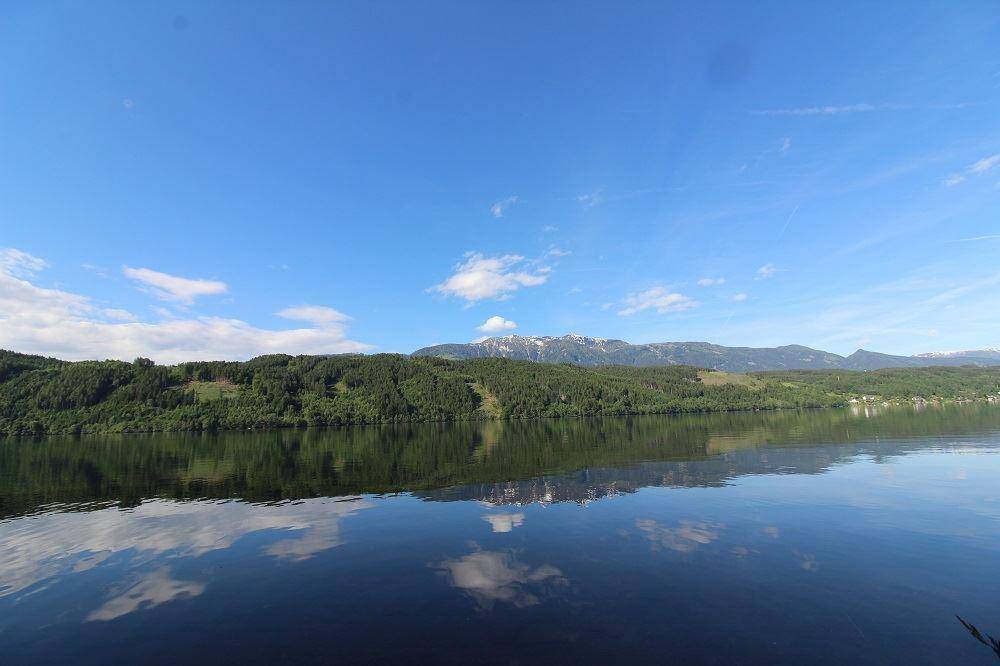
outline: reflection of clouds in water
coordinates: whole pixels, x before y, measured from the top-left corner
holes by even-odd
[[[108,621],[137,610],[151,608],[175,599],[199,596],[205,590],[205,583],[171,579],[169,567],[162,567],[142,576],[138,581],[120,594],[108,600],[99,608],[89,614],[86,621]]]
[[[115,554],[129,552],[129,566],[135,567],[158,560],[200,556],[208,552],[229,548],[238,538],[263,530],[285,530],[291,536],[271,544],[264,552],[275,557],[300,560],[341,543],[339,520],[373,504],[357,499],[352,501],[311,500],[294,504],[256,505],[238,502],[178,502],[158,500],[147,502],[127,512],[112,508],[82,513],[57,513],[0,524],[0,540],[5,546],[0,552],[0,597],[11,595],[44,581],[93,568]]]
[[[734,555],[739,558],[747,557],[752,554],[759,554],[759,551],[755,549],[751,549],[744,546],[737,546],[732,548],[730,552]]]
[[[493,532],[498,533],[504,533],[511,532],[513,528],[520,527],[523,523],[525,517],[523,513],[517,513],[509,514],[504,513],[500,514],[490,514],[482,516],[482,519],[490,523]]]
[[[815,554],[803,553],[797,550],[792,550],[793,554],[798,561],[800,565],[804,570],[814,572],[819,569],[819,564],[816,560]]]
[[[565,585],[566,581],[559,570],[550,565],[545,564],[533,569],[529,566],[515,559],[512,553],[495,551],[478,551],[457,559],[445,560],[433,566],[448,574],[452,586],[460,588],[475,599],[482,608],[492,608],[495,602],[509,603],[519,608],[535,605],[541,601],[538,596],[547,585]]]
[[[692,552],[702,545],[710,543],[718,539],[725,525],[720,523],[712,523],[683,520],[679,522],[677,527],[667,527],[660,525],[657,521],[648,519],[636,519],[636,526],[646,533],[646,538],[652,542],[654,549],[665,548],[679,552]]]

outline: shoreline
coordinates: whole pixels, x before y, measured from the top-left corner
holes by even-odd
[[[851,411],[853,416],[863,416],[855,412],[865,407],[861,405],[851,404],[823,406],[782,407],[753,409],[690,410],[617,414],[493,417],[493,418],[408,421],[389,421],[340,424],[306,425],[291,424],[262,427],[201,429],[147,430],[105,430],[81,432],[52,432],[39,435],[29,434],[8,434],[0,432],[0,442],[14,440],[40,440],[66,437],[76,439],[114,435],[130,436],[175,434],[202,435],[260,434],[286,432],[348,431],[354,429],[383,428],[401,428],[413,426],[433,426],[499,423],[525,423],[551,421],[599,419],[626,419],[646,417],[661,417],[706,416],[726,414],[771,414],[785,412],[808,412]],[[943,399],[925,402],[922,407],[902,402],[867,405],[877,411],[912,407],[911,413],[920,413],[930,409],[939,409],[949,407],[1000,406],[996,401]],[[877,412],[864,417],[878,416]]]

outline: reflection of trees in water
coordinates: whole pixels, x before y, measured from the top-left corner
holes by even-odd
[[[263,502],[314,497],[409,491],[433,500],[478,498],[499,504],[554,501],[587,501],[649,486],[714,486],[749,473],[821,473],[832,465],[861,453],[879,459],[926,447],[926,437],[992,432],[1000,428],[1000,410],[986,405],[915,412],[891,409],[871,419],[856,418],[847,410],[828,410],[582,419],[564,419],[205,434],[175,434],[56,438],[41,441],[7,440],[0,442],[0,518],[29,513],[51,503],[115,502],[132,507],[147,498],[236,498]]]
[[[1000,658],[1000,641],[988,634],[984,635],[975,626],[970,623],[965,621],[962,617],[956,615],[956,617],[959,621],[969,632],[974,638],[984,645],[992,649],[998,658]]]

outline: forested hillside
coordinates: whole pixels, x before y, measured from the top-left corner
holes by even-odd
[[[197,362],[161,367],[148,360],[69,362],[0,351],[0,434],[14,434],[231,429],[509,418],[611,415],[839,406],[858,394],[874,394],[888,399],[933,398],[980,398],[1000,392],[1000,368],[931,368],[886,370],[874,372],[828,371],[733,375],[683,366],[637,368],[620,366],[585,367],[493,359],[457,361],[389,355],[359,356],[262,356],[246,362]]]

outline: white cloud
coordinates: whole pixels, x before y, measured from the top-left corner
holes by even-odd
[[[944,179],[944,184],[949,187],[952,187],[961,183],[965,180],[965,176],[958,174],[953,174]]]
[[[746,301],[747,297],[747,293],[737,293],[732,296],[732,300],[733,300],[737,302],[741,302]]]
[[[498,514],[489,514],[482,516],[483,520],[490,523],[493,533],[509,533],[515,528],[523,525],[525,517],[524,513],[514,513],[512,514],[504,513]]]
[[[791,147],[792,143],[791,139],[788,137],[784,137],[781,141],[779,149],[779,153],[783,155],[787,154]]]
[[[698,280],[697,284],[701,286],[712,286],[721,285],[726,282],[724,277],[715,278],[705,277]]]
[[[760,267],[757,271],[757,277],[754,279],[760,280],[772,278],[779,272],[785,270],[783,269],[776,268],[773,264],[769,263]]]
[[[571,255],[573,253],[570,251],[564,250],[553,245],[549,249],[544,256],[546,258],[552,257],[559,258]]]
[[[626,307],[618,312],[619,315],[626,316],[632,315],[645,310],[653,309],[659,314],[684,311],[697,306],[697,302],[693,299],[678,293],[673,293],[662,287],[654,287],[645,291],[629,295],[625,300]]]
[[[214,280],[192,279],[175,276],[145,268],[133,268],[125,266],[122,273],[128,278],[136,281],[143,285],[142,289],[162,300],[177,302],[186,305],[191,305],[195,299],[201,296],[228,293],[228,285],[223,282]]]
[[[543,233],[549,233],[553,232],[558,231],[558,227],[557,227],[553,225],[545,225],[542,229]]]
[[[308,305],[302,305],[284,309],[276,313],[279,317],[291,320],[300,321],[305,321],[319,326],[328,325],[341,322],[346,322],[352,318],[332,308],[324,306]]]
[[[496,315],[490,317],[482,324],[475,329],[481,332],[489,334],[496,333],[517,328],[517,324],[500,316]]]
[[[16,277],[30,278],[48,266],[45,261],[26,252],[13,248],[5,248],[0,251],[0,271]]]
[[[442,283],[429,289],[447,296],[455,296],[465,299],[470,304],[483,299],[502,299],[509,298],[510,294],[522,287],[530,287],[544,284],[548,279],[549,269],[543,267],[531,272],[515,269],[524,262],[524,257],[510,254],[494,257],[485,257],[482,253],[470,252],[465,254],[465,261],[455,266],[455,273]]]
[[[372,346],[348,339],[343,322],[326,320],[309,327],[281,330],[261,329],[241,320],[207,316],[184,319],[169,312],[161,313],[164,319],[157,322],[130,321],[131,313],[114,308],[98,308],[85,296],[61,290],[40,287],[11,273],[7,264],[0,264],[0,348],[57,357],[68,360],[101,359],[109,358],[129,360],[139,356],[149,357],[161,363],[174,363],[191,360],[239,360],[266,353],[317,354],[367,351]],[[21,259],[12,270],[23,269],[25,265],[37,268],[45,263]]]
[[[491,214],[496,218],[502,218],[505,210],[519,201],[519,196],[512,196],[496,202],[490,207]]]

